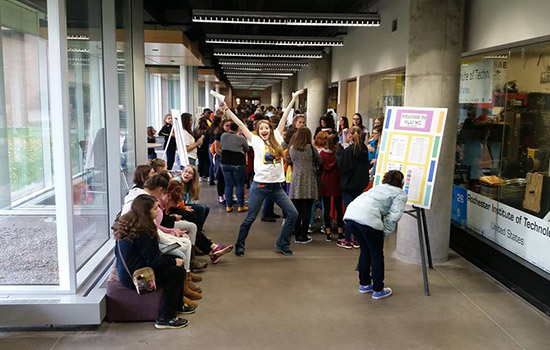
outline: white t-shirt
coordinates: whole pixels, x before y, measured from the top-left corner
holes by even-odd
[[[191,144],[195,143],[195,139],[188,131],[184,129],[183,134],[184,141],[186,146],[193,145]],[[197,159],[197,148],[196,148],[191,151],[189,151],[187,152],[188,158],[195,159]]]
[[[258,135],[253,135],[251,140],[249,141],[249,145],[254,149],[254,181],[261,183],[280,183],[285,182],[285,179],[282,159],[277,160],[268,152],[268,148],[264,141]],[[278,130],[274,130],[274,135],[277,142],[282,143],[283,139]]]

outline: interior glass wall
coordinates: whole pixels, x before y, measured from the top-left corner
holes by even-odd
[[[84,1],[67,1],[67,19],[69,72],[68,70],[71,159],[73,182],[73,227],[75,238],[76,267],[81,267],[109,238],[107,166],[106,152],[104,86],[102,39],[102,9],[100,0],[88,0]]]
[[[385,110],[387,106],[403,106],[404,100],[405,74],[405,70],[398,70],[400,71],[389,72],[371,76],[369,86],[369,98],[367,118],[370,119],[374,119],[380,116],[384,116]]]
[[[462,62],[456,155],[455,178],[455,193],[453,197],[453,222],[468,228],[545,271],[550,272],[550,179],[550,42],[502,50],[466,58]]]
[[[121,202],[128,191],[136,165],[135,144],[135,135],[133,101],[133,81],[132,77],[133,67],[132,57],[131,22],[131,0],[116,0],[115,2],[117,37],[117,59],[119,107],[121,162],[122,187],[121,196]]]
[[[0,257],[0,284],[5,285],[36,284],[59,284],[57,253],[56,219],[54,207],[55,199],[52,182],[54,174],[51,132],[51,120],[48,103],[48,46],[46,1],[20,1],[0,1],[0,161],[3,165],[0,169],[0,246],[2,247]]]
[[[146,80],[146,102],[148,106],[147,113],[147,125],[152,126],[158,131],[163,125],[163,119],[166,114],[170,113],[171,109],[180,109],[180,81],[179,69],[165,69],[153,67],[147,67]]]

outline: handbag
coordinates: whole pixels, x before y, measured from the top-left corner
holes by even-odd
[[[154,271],[151,267],[146,267],[136,270],[133,274],[131,274],[123,256],[120,247],[118,240],[116,243],[118,248],[119,256],[127,273],[131,277],[137,292],[140,295],[148,294],[156,290],[156,284]]]

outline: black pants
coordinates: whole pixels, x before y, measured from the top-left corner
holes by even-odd
[[[217,184],[217,193],[219,197],[225,196],[224,195],[225,191],[225,187],[226,185],[222,170],[221,169],[221,164],[216,175]]]
[[[167,168],[168,170],[172,170],[173,165],[175,161],[175,157],[176,149],[175,142],[173,146],[172,145],[172,141],[171,143],[166,149],[166,158]]]
[[[209,148],[207,144],[203,144],[202,146],[198,148],[197,154],[199,163],[198,166],[199,176],[202,177],[209,177],[210,163]]]
[[[305,238],[307,235],[311,216],[311,212],[314,199],[292,199],[292,202],[298,212],[298,218],[295,225],[295,234],[296,238]]]
[[[157,286],[163,286],[163,294],[158,313],[158,318],[171,319],[175,317],[175,312],[183,310],[183,290],[186,272],[184,267],[171,266],[155,270],[155,277]]]
[[[382,231],[376,230],[372,227],[360,224],[352,220],[345,220],[346,232],[349,230],[358,242],[361,250],[358,263],[360,284],[366,286],[373,283],[373,290],[379,292],[383,290],[384,286],[384,255],[383,251],[384,239],[384,235]]]
[[[331,211],[331,198],[334,198],[334,203],[337,215],[337,228],[344,228],[343,217],[342,196],[327,197],[323,197],[323,214],[324,218],[325,228],[330,228],[331,223],[331,219],[330,215]]]

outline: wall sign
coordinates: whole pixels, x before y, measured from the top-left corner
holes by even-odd
[[[385,123],[380,143],[374,185],[380,184],[383,176],[388,170],[400,170],[405,176],[405,184],[404,189],[408,196],[408,204],[417,206],[422,208],[429,209],[431,204],[432,191],[435,180],[442,139],[447,112],[445,108],[388,107],[387,107]]]
[[[531,215],[487,197],[454,185],[452,211],[452,220],[461,226],[465,227],[486,238],[545,271],[550,273],[550,226],[550,222]]]
[[[492,103],[493,85],[493,74],[494,64],[492,60],[484,60],[482,61],[462,64],[461,71],[459,97],[459,103]]]

